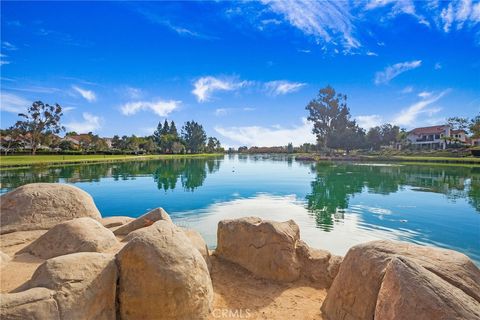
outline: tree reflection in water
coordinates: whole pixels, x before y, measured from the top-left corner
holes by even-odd
[[[476,167],[411,165],[399,166],[386,166],[318,163],[311,165],[311,171],[316,174],[315,180],[311,182],[311,193],[306,196],[308,210],[315,216],[317,226],[323,230],[328,231],[332,230],[335,219],[342,219],[344,210],[348,208],[350,199],[365,190],[371,193],[387,195],[403,189],[408,186],[413,187],[417,191],[425,191],[444,194],[447,198],[452,200],[464,198],[480,213],[480,168]]]
[[[63,182],[69,183],[82,182],[97,182],[104,178],[112,178],[115,180],[132,180],[142,176],[152,176],[159,190],[174,190],[179,179],[184,190],[193,191],[204,183],[208,173],[209,174],[219,171],[221,160],[213,158],[198,158],[194,159],[180,159],[128,162],[70,165],[54,167],[35,167],[20,169],[4,170],[0,171],[1,187],[1,192],[5,192],[25,184],[42,182],[46,183]]]

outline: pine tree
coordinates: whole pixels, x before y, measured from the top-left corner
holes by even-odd
[[[165,135],[169,134],[170,130],[169,125],[167,120],[165,119],[163,126],[163,130],[162,128],[161,133],[163,135]]]
[[[173,120],[172,119],[170,126],[170,132],[169,132],[174,138],[175,139],[179,138],[178,137],[178,132],[175,124]]]

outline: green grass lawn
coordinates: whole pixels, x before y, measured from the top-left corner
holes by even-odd
[[[205,157],[218,156],[221,154],[187,154],[185,155],[38,155],[0,156],[0,167],[14,167],[36,165],[50,165],[59,164],[80,163],[103,162],[126,161],[142,160],[165,159],[200,157]]]
[[[455,163],[476,163],[480,164],[480,158],[472,157],[455,157],[433,156],[420,156],[422,155],[414,156],[385,156],[379,155],[381,156],[366,156],[367,158],[378,159],[382,159],[398,161],[407,161],[430,162],[434,162]]]

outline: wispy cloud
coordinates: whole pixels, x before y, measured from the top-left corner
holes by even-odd
[[[92,132],[100,128],[101,128],[102,118],[99,117],[87,112],[85,112],[81,115],[83,120],[78,121],[74,121],[66,123],[65,126],[68,130],[69,131],[74,131],[78,133],[85,133]]]
[[[93,91],[81,88],[81,87],[76,86],[72,86],[72,89],[76,91],[79,94],[85,99],[90,102],[94,102],[96,99],[96,95]]]
[[[472,27],[480,22],[480,2],[472,3],[472,0],[461,0],[463,1],[449,2],[447,7],[442,9],[440,13],[440,19],[443,30],[448,33],[452,30],[452,27],[456,27],[457,31],[465,27],[464,26]]]
[[[156,100],[154,101],[141,101],[129,102],[121,106],[121,112],[125,115],[133,115],[140,111],[149,110],[160,116],[165,117],[175,110],[179,108],[181,101],[170,100],[166,101],[162,100]]]
[[[10,61],[6,60],[3,59],[7,57],[5,54],[1,54],[0,52],[0,66],[10,64]]]
[[[13,51],[19,49],[16,46],[9,42],[5,41],[3,41],[2,44],[2,49],[6,50],[10,50]]]
[[[228,111],[228,109],[226,108],[217,108],[214,113],[216,117],[217,116],[218,117],[227,115]]]
[[[306,119],[302,119],[302,124],[298,126],[287,128],[278,127],[274,128],[269,127],[257,126],[227,127],[216,126],[215,131],[225,137],[241,145],[254,146],[284,146],[291,142],[295,145],[299,145],[306,142],[315,143],[316,139],[312,132],[312,125]]]
[[[19,91],[23,92],[40,93],[54,93],[59,92],[62,90],[61,89],[54,87],[34,86],[27,86],[23,87],[4,87],[5,89]]]
[[[150,10],[143,8],[139,7],[136,11],[143,16],[152,23],[164,26],[178,34],[178,35],[208,40],[215,39],[217,38],[209,35],[208,35],[195,31],[183,26],[180,26],[171,22],[172,21],[162,16],[156,14]]]
[[[383,119],[382,116],[378,115],[359,115],[361,116],[356,116],[355,119],[357,123],[360,127],[368,130],[369,129],[373,127],[381,125],[383,123]]]
[[[312,37],[318,42],[327,43],[329,42],[341,44],[347,50],[360,47],[361,45],[354,35],[354,26],[352,22],[353,18],[349,10],[349,6],[347,2],[331,1],[290,0],[289,0],[262,0],[261,2],[265,5],[272,11],[278,14],[294,27],[300,30],[305,34]]]
[[[240,81],[234,78],[219,78],[211,76],[208,76],[197,79],[194,83],[194,88],[191,93],[194,94],[199,102],[204,102],[210,100],[212,96],[215,91],[233,91],[249,85],[249,81]]]
[[[24,112],[25,111],[27,107],[31,105],[31,101],[28,100],[18,95],[2,91],[0,94],[0,99],[1,111],[16,113]]]
[[[447,89],[435,95],[430,93],[429,95],[424,95],[420,96],[421,100],[415,103],[404,109],[397,114],[392,121],[395,124],[402,126],[410,127],[416,124],[419,115],[424,114],[431,116],[441,110],[438,108],[429,108],[432,104],[438,101],[451,90]]]
[[[420,67],[422,62],[421,60],[415,60],[413,61],[397,63],[391,66],[389,66],[383,71],[376,73],[375,78],[375,84],[379,85],[380,84],[385,84],[389,82],[394,78],[403,73],[410,70]]]
[[[275,81],[265,82],[265,89],[268,93],[269,94],[273,96],[283,95],[297,91],[301,88],[307,84],[303,83],[295,82],[291,82],[284,80],[279,80]]]

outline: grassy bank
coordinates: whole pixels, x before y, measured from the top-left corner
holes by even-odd
[[[109,162],[132,161],[167,159],[194,158],[195,157],[210,157],[221,156],[222,154],[183,154],[181,155],[40,155],[0,156],[0,168],[27,167],[25,166],[42,165],[47,166],[52,165],[71,164],[94,163]]]
[[[357,155],[338,157],[324,157],[317,155],[305,154],[295,156],[299,160],[322,161],[355,161],[378,162],[401,162],[405,163],[414,162],[422,163],[453,164],[457,164],[480,165],[480,158],[470,157],[452,157],[430,156],[409,156],[402,156],[398,155],[394,156],[376,155]]]

